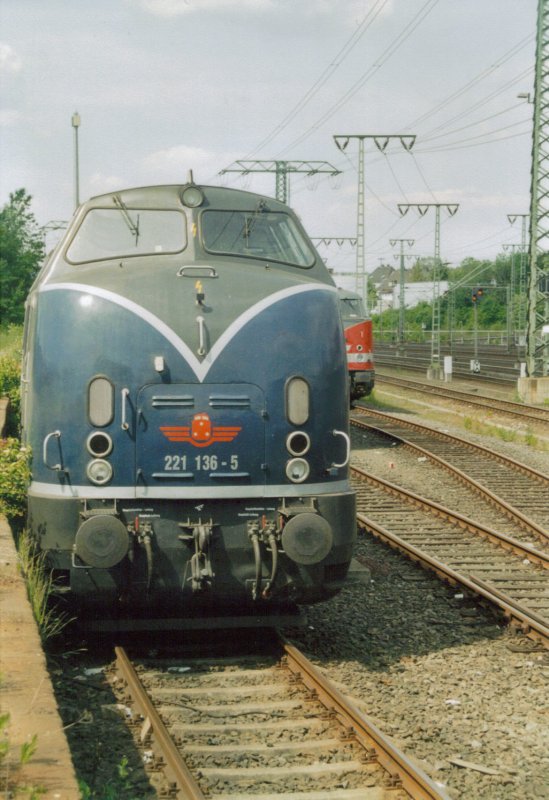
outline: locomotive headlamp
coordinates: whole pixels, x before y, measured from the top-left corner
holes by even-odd
[[[299,431],[293,431],[287,437],[286,442],[286,446],[289,453],[294,456],[302,456],[306,454],[310,448],[310,444],[311,444],[309,435],[305,432]]]
[[[103,457],[109,455],[113,447],[112,439],[109,435],[103,432],[92,432],[87,439],[86,444],[88,451],[92,456]]]
[[[193,185],[189,185],[181,192],[181,199],[184,205],[191,208],[199,207],[204,201],[204,196],[201,190],[197,187]]]
[[[286,474],[289,480],[295,483],[300,483],[306,480],[309,475],[310,469],[308,462],[303,458],[293,458],[286,464]]]
[[[111,480],[113,473],[112,466],[106,461],[102,459],[95,459],[88,463],[86,471],[89,480],[97,485],[105,485]]]

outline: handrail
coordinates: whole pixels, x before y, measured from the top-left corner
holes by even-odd
[[[348,465],[350,459],[351,449],[351,443],[350,438],[347,433],[334,429],[332,432],[334,436],[341,436],[345,439],[346,445],[346,456],[344,462],[340,463],[333,463],[331,467],[338,468],[342,468]]]
[[[61,471],[63,468],[62,463],[60,462],[54,465],[49,465],[47,457],[47,450],[50,439],[54,437],[60,440],[61,434],[60,430],[56,430],[46,435],[43,442],[43,453],[42,451],[43,462],[47,468],[56,471]]]

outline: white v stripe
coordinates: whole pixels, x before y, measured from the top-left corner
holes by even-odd
[[[284,299],[306,292],[316,291],[325,292],[337,292],[336,288],[328,285],[316,283],[310,283],[286,288],[264,298],[249,308],[232,322],[216,342],[201,363],[190,348],[164,321],[142,306],[117,293],[88,284],[68,283],[47,284],[41,288],[40,292],[59,290],[74,291],[99,297],[116,304],[135,314],[164,336],[170,343],[182,356],[192,369],[199,381],[203,382],[212,365],[232,339],[248,322],[267,308]]]

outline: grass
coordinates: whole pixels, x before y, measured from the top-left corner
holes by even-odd
[[[382,411],[401,413],[407,410],[409,410],[402,407],[380,399],[375,390],[373,390],[370,395],[361,398],[359,405],[362,404],[368,407],[376,408]]]
[[[45,642],[59,635],[71,620],[66,615],[58,613],[50,604],[49,600],[53,587],[53,580],[45,564],[45,554],[38,551],[35,543],[27,531],[23,530],[18,538],[18,550],[20,566],[27,585],[27,591],[42,641]]]
[[[5,356],[20,359],[22,349],[23,329],[23,325],[10,325],[8,326],[0,326],[0,357]]]
[[[463,418],[463,427],[468,431],[482,435],[495,437],[507,442],[521,442],[534,449],[545,450],[546,448],[533,431],[529,429],[525,432],[516,431],[494,425],[487,424],[467,416]]]
[[[43,786],[23,786],[18,781],[18,776],[20,769],[31,760],[35,753],[38,745],[38,738],[36,733],[20,746],[17,759],[10,758],[10,751],[12,747],[9,736],[10,713],[1,713],[0,718],[0,763],[2,767],[2,773],[0,777],[0,790],[6,798],[24,794],[28,800],[36,800],[47,792]]]
[[[516,431],[479,421],[469,416],[463,417],[463,427],[468,431],[482,435],[495,437],[507,442],[517,441],[518,435]]]

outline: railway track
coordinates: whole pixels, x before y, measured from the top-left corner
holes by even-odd
[[[135,666],[124,649],[116,647],[116,667],[110,681],[125,707],[145,764],[153,774],[159,796],[190,800],[341,800],[397,800],[413,798],[445,800],[449,796],[392,744],[390,740],[343,696],[295,647],[281,640],[277,656],[144,661]]]
[[[479,407],[491,412],[495,411],[503,412],[526,422],[539,421],[549,423],[549,408],[527,405],[497,398],[480,395],[473,395],[468,392],[457,390],[447,386],[439,386],[428,384],[413,380],[381,374],[376,372],[376,383],[383,385],[388,385],[405,388],[446,399],[455,399],[470,406]]]
[[[352,472],[357,492],[358,521],[361,526],[377,537],[438,574],[444,580],[464,588],[467,593],[479,595],[501,609],[510,623],[531,637],[549,647],[549,556],[535,549],[416,494],[372,475],[354,466]]]
[[[399,441],[445,469],[479,495],[525,533],[529,541],[536,541],[545,549],[549,544],[549,476],[510,458],[456,436],[445,433],[414,421],[376,410],[355,409],[351,421],[354,426],[370,429]]]
[[[476,358],[472,346],[454,345],[453,350],[447,345],[442,348],[441,355],[453,355],[453,375],[463,380],[480,381],[496,385],[509,385],[515,383],[520,375],[519,363],[525,359],[519,348],[513,347],[508,353],[505,347],[488,345],[479,347]],[[377,341],[375,345],[374,359],[377,367],[390,367],[416,371],[426,372],[431,362],[431,343],[406,343],[400,348],[395,344],[382,343]],[[479,361],[479,372],[471,372],[471,360]]]

